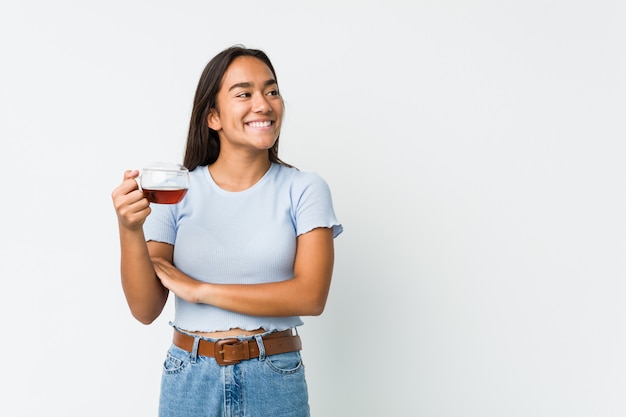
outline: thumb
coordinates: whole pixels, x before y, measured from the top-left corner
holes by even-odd
[[[126,170],[124,173],[124,180],[128,179],[132,179],[138,177],[139,173],[139,171],[137,170]]]

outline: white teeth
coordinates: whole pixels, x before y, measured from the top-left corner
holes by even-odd
[[[262,122],[253,122],[247,123],[249,126],[254,127],[259,127],[257,128],[263,127],[267,127],[271,125],[271,121],[264,121]]]

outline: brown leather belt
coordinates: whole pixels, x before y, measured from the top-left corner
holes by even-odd
[[[218,364],[222,366],[231,365],[239,363],[243,360],[260,357],[260,353],[258,345],[255,339],[247,340],[241,340],[237,338],[220,339],[215,342],[200,339],[198,347],[198,354],[215,358]],[[301,341],[299,335],[292,335],[291,329],[283,331],[272,333],[262,338],[266,356],[277,354],[301,350]],[[192,352],[195,337],[174,330],[173,344],[180,348],[189,352]]]

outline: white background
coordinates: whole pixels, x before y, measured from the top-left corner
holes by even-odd
[[[171,304],[155,323],[145,327],[131,318],[119,284],[117,224],[110,196],[125,171],[156,160],[182,161],[193,94],[201,71],[212,55],[235,43],[265,50],[274,63],[287,108],[280,156],[301,169],[320,173],[331,185],[336,211],[346,230],[336,241],[336,266],[330,298],[323,316],[306,318],[302,332],[313,416],[535,417],[626,416],[626,206],[625,185],[626,9],[623,1],[518,0],[366,1],[347,2],[110,0],[106,2],[24,0],[3,2],[0,8],[0,125],[2,177],[2,244],[0,270],[3,320],[0,415],[8,416],[151,416],[156,414],[161,362],[171,338]]]

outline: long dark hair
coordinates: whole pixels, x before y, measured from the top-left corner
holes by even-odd
[[[191,171],[197,167],[212,164],[218,158],[220,150],[220,143],[218,133],[214,130],[209,128],[207,118],[211,110],[216,108],[216,98],[222,82],[223,77],[228,68],[235,58],[243,56],[249,56],[257,58],[267,65],[277,82],[275,70],[267,55],[261,50],[246,48],[241,45],[235,45],[224,50],[211,59],[202,72],[196,91],[194,99],[184,160],[184,165]],[[289,166],[278,157],[278,148],[279,142],[277,137],[275,144],[268,151],[270,161]]]

